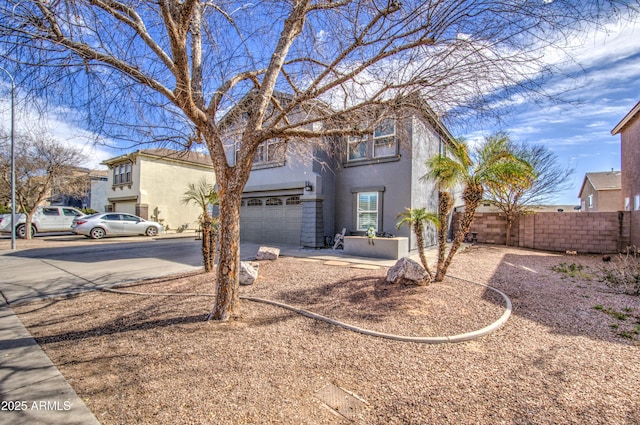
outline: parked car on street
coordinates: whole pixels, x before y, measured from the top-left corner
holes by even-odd
[[[33,237],[36,233],[51,232],[71,232],[71,226],[75,218],[85,216],[82,212],[76,208],[63,206],[47,206],[38,208],[32,219],[31,232]],[[26,238],[26,214],[16,214],[16,236],[22,238]],[[4,214],[0,216],[0,233],[11,233],[11,214]]]
[[[74,220],[71,228],[74,233],[95,239],[100,239],[107,236],[142,235],[151,236],[155,236],[163,231],[163,226],[157,222],[149,221],[137,216],[131,214],[114,212],[101,213],[80,217]]]

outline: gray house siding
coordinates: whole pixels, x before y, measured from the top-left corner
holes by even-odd
[[[398,236],[408,237],[410,250],[417,247],[414,234],[407,225],[397,229],[398,214],[404,212],[406,208],[425,208],[429,211],[436,212],[438,207],[437,196],[434,184],[420,180],[428,172],[424,163],[427,158],[438,153],[440,138],[431,128],[412,116],[402,123],[404,131],[398,132],[400,139],[398,144],[399,156],[395,161],[376,163],[369,163],[358,166],[351,164],[340,168],[336,178],[336,219],[336,232],[344,228],[352,234],[362,234],[356,227],[356,196],[357,192],[375,191],[380,193],[380,215],[378,232],[386,232]],[[435,229],[429,228],[425,233],[427,245],[434,245],[436,241]]]
[[[396,229],[397,215],[410,205],[411,200],[409,183],[411,174],[411,165],[410,154],[401,154],[400,159],[395,162],[389,162],[371,165],[355,166],[341,169],[337,176],[336,187],[336,204],[340,207],[336,208],[336,229],[346,228],[351,234],[362,234],[357,230],[356,219],[356,193],[361,192],[379,192],[381,197],[379,210],[380,216],[378,222],[378,232],[387,232],[399,236],[409,236],[407,228]]]
[[[316,148],[309,143],[288,144],[284,163],[271,167],[258,166],[252,171],[243,193],[243,205],[241,209],[241,240],[263,243],[280,243],[300,245],[311,247],[324,247],[324,237],[332,222],[325,219],[326,199],[333,196],[333,184],[330,174],[318,172]],[[282,205],[269,206],[265,203],[274,197],[282,201]],[[287,201],[299,196],[300,205],[287,205]]]
[[[318,248],[325,246],[325,240],[345,228],[348,235],[364,234],[364,229],[358,229],[358,192],[377,192],[377,231],[409,238],[409,249],[416,249],[415,236],[408,226],[397,228],[398,215],[408,208],[423,208],[436,213],[438,205],[437,194],[434,184],[421,180],[426,172],[425,159],[439,152],[440,136],[428,122],[408,114],[395,123],[396,154],[384,140],[390,138],[384,133],[370,136],[372,153],[378,146],[386,156],[366,156],[359,160],[347,161],[347,139],[340,138],[326,143],[289,143],[283,162],[255,165],[244,190],[241,211],[241,240],[265,243],[286,243]],[[429,227],[425,233],[427,245],[436,244],[435,229]],[[229,139],[227,155],[230,161],[234,160],[233,140]],[[360,216],[365,224],[374,215],[365,213]],[[287,205],[288,201],[297,197],[300,202],[295,205]],[[373,205],[373,195],[368,201]],[[342,156],[331,153],[342,152]]]
[[[323,223],[323,228],[322,230],[323,236],[333,236],[336,232],[335,227],[335,219],[334,212],[336,208],[336,204],[335,200],[336,194],[336,169],[338,165],[337,159],[332,157],[321,149],[315,149],[313,165],[313,173],[319,177],[317,185],[313,186],[317,188],[317,194],[322,197]]]
[[[426,126],[423,122],[414,117],[412,120],[412,152],[411,201],[411,208],[424,208],[429,212],[437,213],[438,209],[438,194],[435,182],[423,179],[428,171],[427,167],[425,163],[427,159],[438,154],[441,148],[441,142],[440,135],[433,130],[430,126]],[[425,230],[424,241],[427,246],[434,246],[437,242],[436,228],[432,225],[426,225]],[[410,250],[417,249],[416,239],[412,232],[410,240]]]

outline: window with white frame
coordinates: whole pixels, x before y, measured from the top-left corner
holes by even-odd
[[[588,197],[588,208],[593,208],[593,194],[590,194]]]
[[[132,184],[132,164],[129,162],[113,165],[113,184],[117,185]]]
[[[354,137],[350,136],[348,139],[348,160],[353,161],[365,159],[369,159],[369,141],[367,136],[358,137]]]
[[[286,142],[279,139],[274,139],[261,143],[258,147],[254,156],[253,163],[254,166],[261,165],[271,165],[275,166],[280,165],[285,161],[286,147]],[[235,159],[237,164],[240,148],[240,143],[235,143]]]
[[[631,210],[630,199],[629,197],[625,197],[624,204],[624,209],[625,211],[629,211]]]
[[[384,119],[374,132],[373,139],[373,154],[374,158],[393,156],[397,154],[396,145],[395,122],[393,119]]]
[[[640,194],[634,196],[634,206],[636,211],[640,210]]]
[[[348,162],[355,161],[369,160],[389,157],[395,157],[398,153],[398,146],[396,134],[396,122],[393,118],[383,119],[374,130],[373,134],[355,137],[350,135],[347,140],[347,158]]]
[[[378,230],[378,220],[379,192],[359,192],[357,195],[357,222],[356,226],[358,231],[365,231],[371,226],[376,230]]]

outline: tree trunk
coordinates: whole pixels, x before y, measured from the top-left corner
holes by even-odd
[[[438,259],[436,269],[436,281],[441,281],[444,277],[444,273],[441,271],[444,266],[446,251],[447,229],[447,218],[453,206],[453,200],[450,193],[441,191],[439,194],[439,206],[438,217],[439,221],[438,238]],[[440,280],[437,278],[441,275]]]
[[[210,244],[209,242],[210,249],[208,253],[208,260],[211,266],[212,270],[215,266],[215,260],[216,256],[219,237],[219,223],[217,219],[214,219],[212,222],[210,236]]]
[[[459,228],[455,235],[451,248],[443,265],[436,276],[436,281],[442,281],[455,254],[461,245],[472,224],[477,209],[482,199],[483,191],[482,185],[473,183],[467,185],[462,196],[465,202],[465,211],[459,225]]]
[[[507,214],[506,219],[506,240],[505,245],[510,247],[511,243],[511,231],[512,227],[513,219],[510,215]]]
[[[419,256],[423,266],[427,272],[429,276],[428,281],[430,281],[432,277],[432,274],[429,268],[427,259],[424,250],[424,245],[423,226],[418,222],[414,227],[414,231],[416,234]]]
[[[211,218],[208,214],[204,214],[201,222],[202,232],[202,252],[204,267],[206,273],[213,271],[214,265],[211,260],[212,242],[212,231],[213,233]]]
[[[33,237],[32,230],[33,217],[38,208],[37,205],[36,207],[32,209],[29,213],[25,214],[26,217],[25,222],[25,239],[30,241]]]
[[[240,204],[242,191],[223,188],[220,192],[220,227],[217,278],[217,288],[215,305],[208,319],[226,321],[233,317],[237,317],[240,313],[239,290],[240,244]]]

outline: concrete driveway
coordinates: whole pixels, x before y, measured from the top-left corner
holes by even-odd
[[[53,296],[67,295],[126,282],[197,270],[202,267],[201,250],[200,242],[190,238],[173,238],[151,240],[127,239],[123,239],[106,243],[82,243],[81,239],[76,246],[68,245],[0,252],[0,291],[10,305]]]

